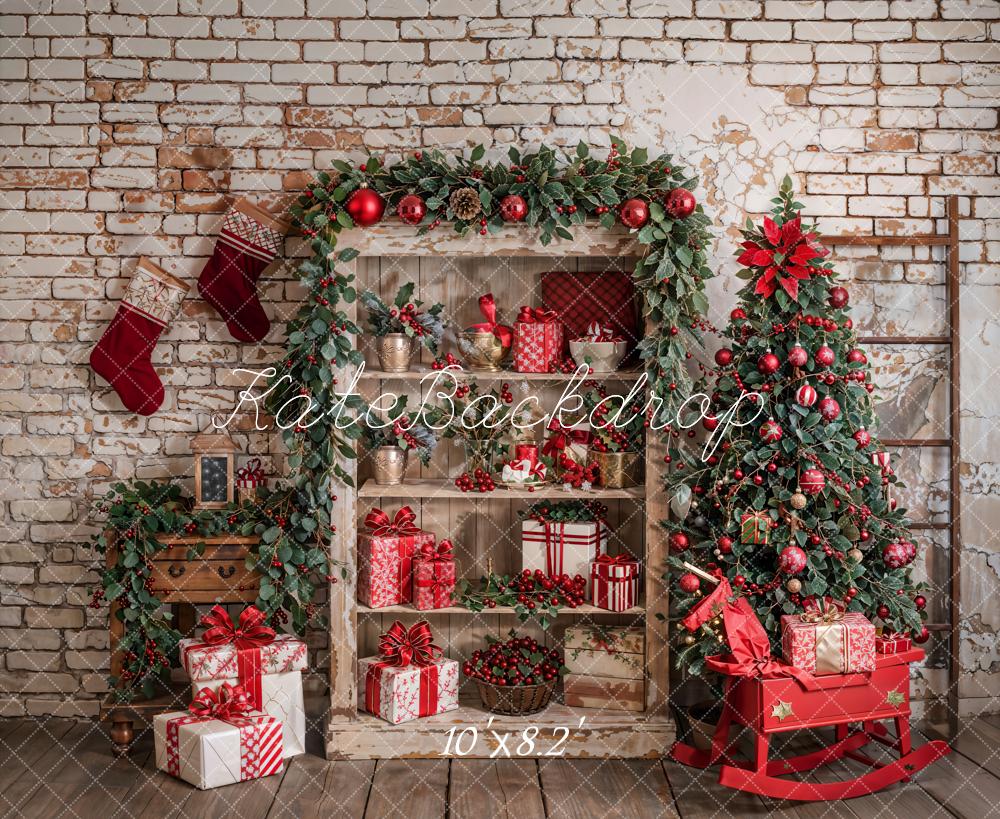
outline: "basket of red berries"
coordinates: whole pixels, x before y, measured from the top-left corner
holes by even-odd
[[[539,712],[549,704],[559,678],[566,670],[562,663],[561,652],[548,648],[532,638],[519,636],[511,630],[509,639],[504,642],[492,639],[485,649],[475,651],[463,667],[464,676],[475,680],[484,707],[493,713],[522,716]]]

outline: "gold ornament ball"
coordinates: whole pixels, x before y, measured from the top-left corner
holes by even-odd
[[[853,548],[848,551],[847,555],[851,559],[856,563],[862,562],[863,558],[863,552],[857,548]]]
[[[715,627],[719,627],[721,625],[721,621],[720,618],[715,618],[711,621],[711,625]]]
[[[796,492],[791,496],[790,501],[791,506],[796,510],[800,510],[804,509],[807,503],[807,498],[802,492]]]
[[[802,588],[802,584],[800,580],[796,578],[790,578],[786,583],[786,588],[789,593],[796,594],[800,592]]]
[[[688,646],[692,645],[696,642],[696,638],[691,634],[687,634],[683,639],[683,643]]]

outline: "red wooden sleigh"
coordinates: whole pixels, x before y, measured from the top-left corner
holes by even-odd
[[[910,730],[909,663],[923,659],[924,652],[919,649],[879,657],[873,673],[831,675],[815,677],[771,657],[768,638],[751,607],[742,597],[734,600],[729,583],[688,567],[717,586],[684,618],[685,627],[694,632],[709,619],[721,615],[732,655],[707,659],[706,666],[725,675],[723,710],[709,750],[704,751],[677,741],[669,755],[682,764],[702,769],[721,762],[719,784],[768,797],[806,801],[846,799],[870,794],[897,782],[903,781],[949,752],[947,743],[932,740],[915,751],[911,748]],[[834,743],[816,752],[775,760],[769,758],[770,739],[777,734],[797,729],[835,727]],[[781,777],[812,770],[842,758],[854,759],[872,768],[854,779],[837,782],[808,782]],[[733,725],[747,727],[754,735],[755,758],[752,762],[735,759],[735,743],[728,738]],[[898,760],[882,765],[860,749],[874,741],[898,752]],[[895,738],[891,737],[883,723],[886,719],[895,722]]]

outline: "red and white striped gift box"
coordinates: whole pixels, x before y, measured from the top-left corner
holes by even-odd
[[[558,522],[530,520],[523,521],[521,538],[522,552],[522,569],[540,569],[548,575],[567,574],[571,577],[578,575],[588,579],[590,563],[607,549],[609,529],[606,523],[599,521]],[[587,588],[589,593],[589,578]]]
[[[625,611],[637,605],[640,573],[639,561],[627,554],[611,556],[605,554],[600,556],[591,563],[590,577],[592,591],[591,600],[594,606],[611,611]]]

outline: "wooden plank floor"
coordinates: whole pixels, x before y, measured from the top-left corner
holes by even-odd
[[[644,760],[561,759],[330,761],[308,754],[293,759],[280,776],[202,792],[155,770],[150,733],[142,734],[130,759],[112,759],[103,727],[60,719],[0,721],[0,817],[103,819],[131,817],[232,817],[236,819],[296,819],[300,817],[446,819],[592,819],[643,819],[653,817],[783,816],[789,819],[859,819],[870,817],[1000,819],[1000,718],[986,717],[968,722],[951,742],[954,752],[907,784],[841,803],[795,803],[767,800],[718,787],[714,771],[697,771],[667,762]],[[822,782],[855,776],[863,770],[858,763],[843,760],[813,774]],[[800,734],[789,738],[796,750],[818,746],[818,738]],[[915,736],[915,744],[940,735],[929,729]]]

